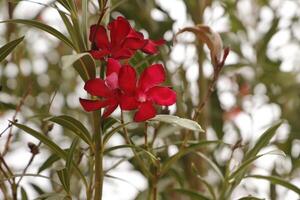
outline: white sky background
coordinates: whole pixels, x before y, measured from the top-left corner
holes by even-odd
[[[236,117],[235,122],[240,128],[243,139],[253,141],[274,121],[280,118],[281,112],[277,105],[267,103],[268,100],[265,95],[264,86],[255,89],[256,93],[245,101],[243,107],[246,112],[241,114]],[[297,14],[295,1],[287,0],[272,0],[272,5],[282,17],[280,24],[281,29],[272,40],[268,50],[270,57],[283,59],[283,63],[281,67],[282,71],[288,71],[299,70],[300,47],[290,42],[290,35],[286,27],[290,22],[290,18]],[[138,191],[144,189],[147,185],[146,180],[138,173],[131,170],[132,168],[129,163],[124,163],[110,174],[126,180],[130,183],[108,179],[105,180],[104,189],[104,200],[132,200]],[[185,46],[180,42],[173,47],[170,60],[167,66],[170,70],[175,70],[182,62],[188,70],[188,77],[192,83],[191,87],[194,88],[198,74],[196,58],[197,59],[195,47],[192,45]],[[161,7],[168,11],[171,17],[176,21],[173,28],[174,33],[181,28],[193,24],[186,15],[185,6],[181,0],[157,0]],[[28,151],[25,141],[37,141],[24,133],[24,141],[13,144],[13,147],[17,149],[13,154],[9,155],[9,164],[15,166],[16,170],[21,170],[27,162],[31,155]],[[214,4],[212,9],[207,9],[204,15],[206,23],[212,27],[215,31],[229,31],[227,19],[221,17],[224,11],[218,4]],[[33,30],[26,34],[26,40],[33,43],[32,49],[36,56],[47,53],[47,49],[57,42],[55,38],[48,36],[50,42],[44,38],[31,37],[30,34],[37,36],[37,31]],[[282,159],[276,156],[269,156],[259,159],[256,164],[259,168],[255,171],[260,174],[268,174],[269,169],[275,164],[282,165],[283,170],[288,170],[290,161]],[[217,85],[220,90],[220,99],[225,109],[229,109],[236,103],[233,95],[229,90],[234,87],[227,78],[222,77]],[[265,31],[265,25],[274,17],[266,7],[261,14],[264,21],[260,29],[256,30],[250,30],[253,41],[245,41],[245,45],[243,51],[249,58],[253,58],[253,51],[248,48],[247,43],[255,41],[259,35]],[[30,18],[41,9],[40,5],[27,2],[23,2],[18,6],[14,18]],[[43,19],[56,28],[60,30],[65,30],[55,9],[49,8],[43,13]],[[260,198],[265,198],[268,193],[269,187],[265,181],[250,179],[242,182],[249,187],[260,185],[258,192]],[[249,0],[240,0],[239,6],[240,10],[239,14],[244,18],[247,23],[251,24],[251,5]],[[28,70],[42,75],[48,70],[44,60],[36,60],[37,64],[31,68],[27,66]],[[44,159],[37,159],[46,157],[48,153],[44,152],[38,155],[33,165],[28,172],[35,173],[37,168]],[[278,138],[284,140],[287,136],[289,128],[288,125],[283,125],[279,132]],[[232,198],[236,199],[239,197],[249,195],[249,192],[240,187],[234,194]],[[285,194],[282,198],[288,200],[296,200],[298,196],[293,193],[282,190]],[[31,178],[29,180],[47,188],[49,185],[47,180]],[[180,37],[180,41],[193,41],[195,37],[187,33]],[[79,101],[72,101],[85,93],[80,89],[70,98],[73,103]],[[233,135],[226,135],[224,138],[227,143],[234,143],[236,139]],[[212,67],[208,62],[205,67],[205,73],[208,77],[212,72]],[[226,63],[235,63],[236,59],[235,55],[230,54]],[[7,113],[0,119],[4,122],[11,118],[13,113]],[[152,17],[159,20],[161,16],[159,11],[153,11]],[[23,185],[28,192],[31,188],[26,185],[30,178],[24,178]],[[295,147],[295,154],[300,154],[300,142]],[[114,143],[118,144],[122,142],[121,138],[115,137]],[[0,131],[6,127],[7,123],[0,123]],[[117,160],[106,160],[105,164],[110,165]],[[214,140],[214,133],[208,132],[208,137]],[[50,2],[49,0],[35,0],[33,1],[45,3]],[[249,79],[251,79],[251,69],[242,73],[250,74]],[[295,183],[300,184],[300,180],[295,178]],[[55,102],[59,105],[59,94]],[[296,31],[300,34],[300,26]],[[230,123],[227,128],[232,129]],[[0,15],[1,21],[4,17]],[[70,143],[62,144],[68,146]],[[13,65],[10,69],[15,69]],[[265,152],[273,148],[268,148]],[[32,194],[31,198],[34,198],[34,194]],[[44,76],[43,80],[48,78]],[[1,95],[0,98],[6,98]],[[0,33],[2,25],[0,25]],[[14,75],[11,75],[13,80]]]

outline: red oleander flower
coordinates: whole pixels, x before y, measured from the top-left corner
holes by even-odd
[[[138,109],[134,117],[134,121],[138,122],[147,120],[154,117],[156,114],[155,104],[165,106],[170,106],[176,102],[176,93],[172,89],[159,85],[165,81],[165,72],[163,66],[160,64],[154,64],[145,69],[140,76],[138,81],[136,77],[136,72],[134,68],[128,65],[122,67],[119,74],[119,85],[122,91],[122,97],[120,102],[120,106],[122,110],[133,110]]]
[[[107,27],[110,33],[108,38],[107,31],[104,26],[100,25],[91,25],[89,39],[92,44],[92,49],[90,52],[95,59],[102,59],[105,57],[110,57],[116,59],[127,59],[133,56],[134,53],[139,49],[148,54],[155,54],[157,51],[157,47],[164,44],[166,42],[163,40],[153,41],[148,39],[144,39],[143,34],[133,29],[125,18],[119,17],[111,22]]]
[[[98,110],[102,108],[105,108],[103,115],[104,118],[108,117],[118,106],[120,100],[121,92],[119,88],[118,76],[121,66],[119,62],[113,59],[108,59],[107,66],[106,76],[105,80],[98,78],[93,79],[89,80],[85,83],[84,89],[91,95],[99,97],[99,98],[95,100],[91,100],[85,99],[80,98],[80,102],[83,107],[85,111],[93,111]]]
[[[133,119],[137,122],[148,120],[156,115],[156,110],[154,106],[155,104],[165,106],[170,106],[176,102],[176,93],[168,87],[160,86],[161,83],[165,81],[165,72],[163,66],[160,64],[154,64],[145,69],[138,80],[136,71],[131,65],[120,65],[119,61],[109,58],[107,66],[106,77],[104,80],[97,78],[89,80],[85,83],[84,89],[91,95],[99,97],[98,99],[92,100],[84,99],[80,98],[80,103],[86,111],[93,111],[105,108],[103,115],[104,118],[109,116],[119,105],[122,110],[137,110]]]

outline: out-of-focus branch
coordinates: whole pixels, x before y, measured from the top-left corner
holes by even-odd
[[[31,92],[31,84],[29,84],[27,91],[25,93],[22,97],[20,101],[15,110],[15,112],[13,116],[11,121],[14,122],[18,120],[16,118],[21,109],[22,105],[23,106],[26,99]],[[4,149],[2,154],[4,157],[9,150],[12,137],[13,136],[12,131],[12,126],[10,126],[9,132],[7,138]]]
[[[212,94],[215,89],[215,86],[219,77],[220,73],[224,66],[225,62],[225,61],[229,53],[229,48],[225,48],[224,50],[223,57],[221,61],[222,62],[217,62],[214,66],[214,71],[213,78],[210,84],[209,84],[207,92],[204,99],[203,100],[199,105],[196,110],[192,119],[195,120],[197,120],[198,117],[209,100]]]

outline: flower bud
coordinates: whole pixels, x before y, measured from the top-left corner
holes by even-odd
[[[39,152],[39,147],[33,143],[32,142],[28,142],[28,144],[27,144],[29,148],[31,153],[34,155],[38,154]]]

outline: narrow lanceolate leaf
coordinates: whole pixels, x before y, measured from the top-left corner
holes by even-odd
[[[65,191],[68,192],[70,191],[70,179],[68,171],[65,167],[64,169],[57,171],[57,174],[61,183],[64,188]]]
[[[93,59],[89,53],[82,53],[78,54],[65,56],[62,57],[62,64],[63,68],[66,68],[73,65],[75,69],[79,74],[84,81],[95,78],[96,70],[95,64]]]
[[[34,137],[46,145],[53,153],[57,155],[61,158],[65,160],[67,160],[67,153],[57,145],[45,135],[34,130],[25,125],[13,122],[12,123],[13,125],[22,130],[26,132]],[[78,167],[73,161],[72,164],[72,165],[76,171],[80,176],[86,188],[88,185],[84,175],[82,173]]]
[[[73,141],[69,150],[67,157],[66,164],[66,168],[69,174],[71,173],[69,173],[71,170],[72,163],[73,161],[74,153],[76,149],[77,145],[79,141],[78,137],[76,137]]]
[[[204,131],[199,124],[195,121],[189,119],[177,117],[178,116],[166,115],[156,115],[155,117],[150,120],[153,121],[158,121],[173,124],[181,127],[187,129],[195,131],[204,132]]]
[[[85,52],[87,53],[83,53],[71,55],[67,55],[62,57],[62,65],[63,69],[67,68],[71,66],[79,59],[86,55],[89,55],[89,53]]]
[[[248,197],[243,197],[237,200],[266,200],[264,199],[263,199],[251,196],[246,196]]]
[[[108,129],[112,127],[115,123],[120,123],[119,121],[112,117],[107,117],[109,118],[104,119],[103,124],[103,132],[105,133],[107,130]]]
[[[263,179],[269,181],[273,184],[275,185],[279,185],[295,192],[299,195],[300,195],[300,188],[295,185],[291,184],[290,181],[287,181],[279,177],[273,176],[254,175],[250,175],[245,177],[246,178],[250,178]]]
[[[24,37],[20,37],[22,38],[19,38],[10,42],[9,42],[0,48],[0,62],[4,60],[14,49],[19,43],[23,41]]]
[[[243,175],[252,163],[259,158],[266,155],[276,155],[285,157],[286,156],[284,152],[279,150],[274,150],[276,151],[272,151],[259,155],[255,156],[249,159],[244,161],[234,172],[230,175],[229,180],[239,176],[243,176]]]
[[[133,145],[125,144],[127,145],[122,145],[114,146],[109,148],[104,151],[104,154],[106,154],[112,151],[120,149],[129,148],[142,152],[149,156],[149,159],[150,157],[153,161],[155,165],[158,160],[158,158],[149,151],[146,150],[140,147]]]
[[[129,124],[131,123],[129,121],[128,123],[122,124],[119,125],[114,128],[106,133],[103,139],[103,144],[106,144],[113,135],[123,128]]]
[[[67,29],[74,46],[78,50],[80,50],[78,42],[76,36],[75,31],[72,24],[69,19],[66,13],[65,13],[61,11],[57,8],[57,10],[66,28]]]
[[[43,143],[47,145],[52,152],[64,159],[67,157],[65,151],[63,150],[46,136],[46,135],[40,133],[24,125],[18,123],[14,123],[13,121],[13,125],[28,133],[39,140]]]
[[[57,30],[48,25],[47,25],[35,20],[17,19],[10,19],[12,20],[1,21],[0,23],[11,23],[22,24],[29,25],[44,31],[48,33],[57,38],[66,44],[70,47],[74,49],[74,46],[70,40],[63,34]]]
[[[0,111],[4,112],[3,111],[14,109],[13,110],[17,109],[16,108],[16,105],[12,104],[13,103],[8,103],[0,102]]]
[[[257,155],[260,150],[268,144],[274,135],[275,135],[276,131],[282,123],[282,121],[278,121],[270,127],[270,128],[266,130],[258,140],[255,145],[251,150],[247,152],[244,158],[244,160],[247,160]]]
[[[195,144],[189,145],[191,146],[182,149],[177,153],[169,158],[163,165],[161,169],[161,175],[165,174],[170,168],[176,162],[183,156],[196,150],[204,146],[210,145],[213,144],[222,144],[223,142],[218,140],[216,141],[201,141]]]
[[[231,188],[231,190],[237,185],[240,183],[240,182],[244,177],[250,164],[260,156],[257,156],[257,155],[262,148],[266,147],[274,135],[275,135],[276,131],[280,125],[281,125],[282,121],[278,121],[280,122],[277,122],[264,132],[261,136],[256,143],[253,148],[248,151],[243,159],[243,163],[238,170],[231,175],[231,181],[234,181],[234,187]]]
[[[178,193],[179,193],[186,196],[190,197],[190,199],[195,200],[209,200],[211,199],[203,195],[199,192],[194,191],[186,189],[172,189],[174,190],[170,190]]]
[[[22,186],[21,188],[21,196],[22,200],[28,200],[28,197],[26,192],[24,188]]]
[[[219,176],[222,181],[224,180],[224,177],[221,171],[217,165],[210,159],[205,155],[204,154],[200,152],[196,152],[196,154],[205,160]]]
[[[88,42],[87,38],[88,22],[88,0],[83,0],[82,3],[82,17],[81,30],[83,30],[83,41],[86,45],[87,47]]]
[[[54,154],[50,155],[44,163],[39,167],[38,172],[39,173],[40,173],[46,169],[52,166],[53,163],[59,160],[60,157],[58,155]]]
[[[57,0],[57,2],[58,2],[66,9],[71,12],[72,8],[71,10],[71,6],[69,2],[67,1],[69,0]]]
[[[82,123],[78,120],[70,116],[65,115],[61,115],[61,116],[52,117],[48,119],[48,120],[58,124],[68,129],[73,133],[84,141],[89,145],[92,146],[93,143],[90,135],[89,132]]]

